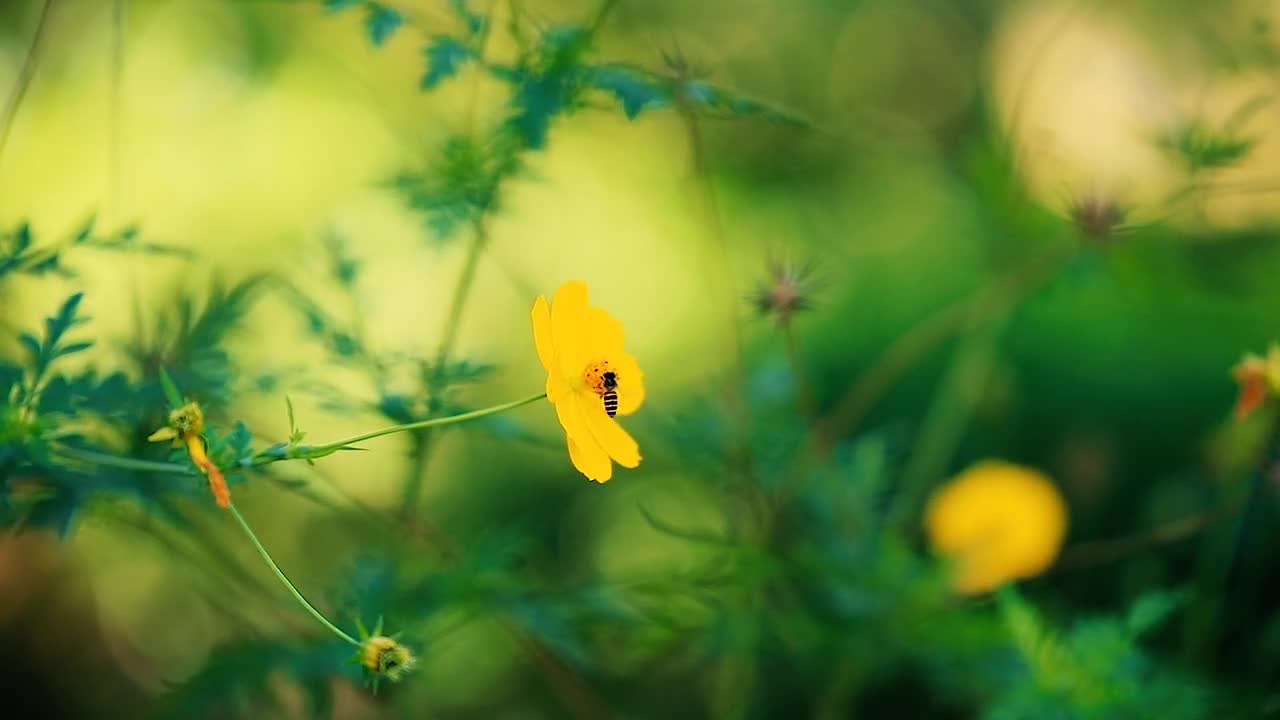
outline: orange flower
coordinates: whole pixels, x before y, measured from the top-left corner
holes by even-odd
[[[537,298],[532,310],[532,321],[537,352],[542,365],[547,372],[546,393],[566,434],[569,455],[574,466],[590,480],[603,483],[611,478],[613,461],[627,468],[637,467],[641,459],[637,443],[605,409],[616,399],[616,415],[628,415],[638,409],[644,400],[643,375],[634,357],[625,351],[622,325],[604,310],[589,305],[586,284],[571,280],[558,289],[550,306],[542,295]]]
[[[1265,357],[1250,353],[1232,368],[1232,377],[1240,385],[1240,392],[1235,408],[1235,416],[1242,420],[1263,404],[1268,396],[1280,394],[1280,344],[1272,344]]]
[[[170,412],[169,424],[153,433],[147,440],[154,441],[173,440],[175,447],[184,445],[193,464],[207,476],[211,491],[219,507],[226,509],[230,503],[230,493],[224,476],[219,468],[209,457],[201,434],[203,430],[203,414],[198,404],[191,402]]]

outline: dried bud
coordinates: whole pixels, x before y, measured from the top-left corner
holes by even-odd
[[[1235,414],[1238,419],[1243,419],[1259,407],[1269,397],[1280,395],[1280,344],[1272,344],[1265,357],[1254,354],[1248,354],[1232,368],[1231,375],[1241,388],[1235,409]]]
[[[1100,195],[1090,194],[1079,198],[1073,202],[1069,210],[1071,220],[1083,235],[1091,240],[1100,241],[1108,239],[1123,228],[1128,211],[1114,200]]]
[[[768,269],[769,277],[751,296],[751,302],[762,315],[774,315],[780,324],[786,325],[795,313],[812,308],[808,284],[811,269],[807,266],[798,268],[776,261],[770,261]]]

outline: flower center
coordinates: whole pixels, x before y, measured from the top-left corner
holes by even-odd
[[[583,373],[583,379],[587,388],[599,395],[603,395],[606,390],[616,390],[618,383],[617,374],[608,360],[596,360],[587,365]]]

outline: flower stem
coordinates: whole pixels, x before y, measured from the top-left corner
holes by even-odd
[[[46,0],[40,12],[32,40],[19,70],[12,89],[0,114],[0,156],[2,156],[10,134],[12,123],[28,89],[44,44],[50,13],[57,0]]]
[[[787,356],[793,378],[797,408],[802,417],[812,418],[814,410],[814,398],[811,386],[791,320],[788,318],[782,325],[781,330],[784,338]]]
[[[260,453],[253,457],[250,467],[255,467],[286,460],[301,459],[315,459],[329,455],[362,441],[396,433],[455,424],[497,414],[526,405],[546,397],[545,392],[520,400],[456,415],[397,425],[368,432],[349,438],[321,445],[294,447],[286,454],[272,454]],[[62,456],[102,466],[142,472],[175,473],[194,474],[198,472],[194,466],[168,462],[152,461],[118,456],[65,445],[53,445],[50,450]]]
[[[488,231],[483,217],[474,220],[473,238],[456,284],[438,349],[430,385],[427,389],[430,401],[430,410],[434,413],[438,388],[446,371],[446,365],[455,343],[462,316],[468,300],[480,259],[488,242]],[[401,517],[411,520],[421,494],[423,472],[430,459],[433,440],[433,432],[416,433],[413,464],[406,477],[401,500]],[[421,428],[432,427],[428,423]]]
[[[497,414],[523,406],[545,398],[546,393],[541,393],[529,397],[503,404],[451,416],[429,419],[387,427],[323,445],[310,447],[303,451],[301,457],[318,457],[332,453],[362,441],[397,433],[444,426]],[[255,464],[266,464],[257,462],[255,458]]]
[[[297,601],[321,624],[332,633],[352,645],[361,648],[361,643],[350,635],[343,631],[331,622],[305,598],[275,562],[247,522],[239,512],[234,504],[229,504],[228,510],[264,560]]]

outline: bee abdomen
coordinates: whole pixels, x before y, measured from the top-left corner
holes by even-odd
[[[607,390],[602,394],[605,410],[609,417],[615,417],[618,406],[618,399],[616,391],[612,390]]]

